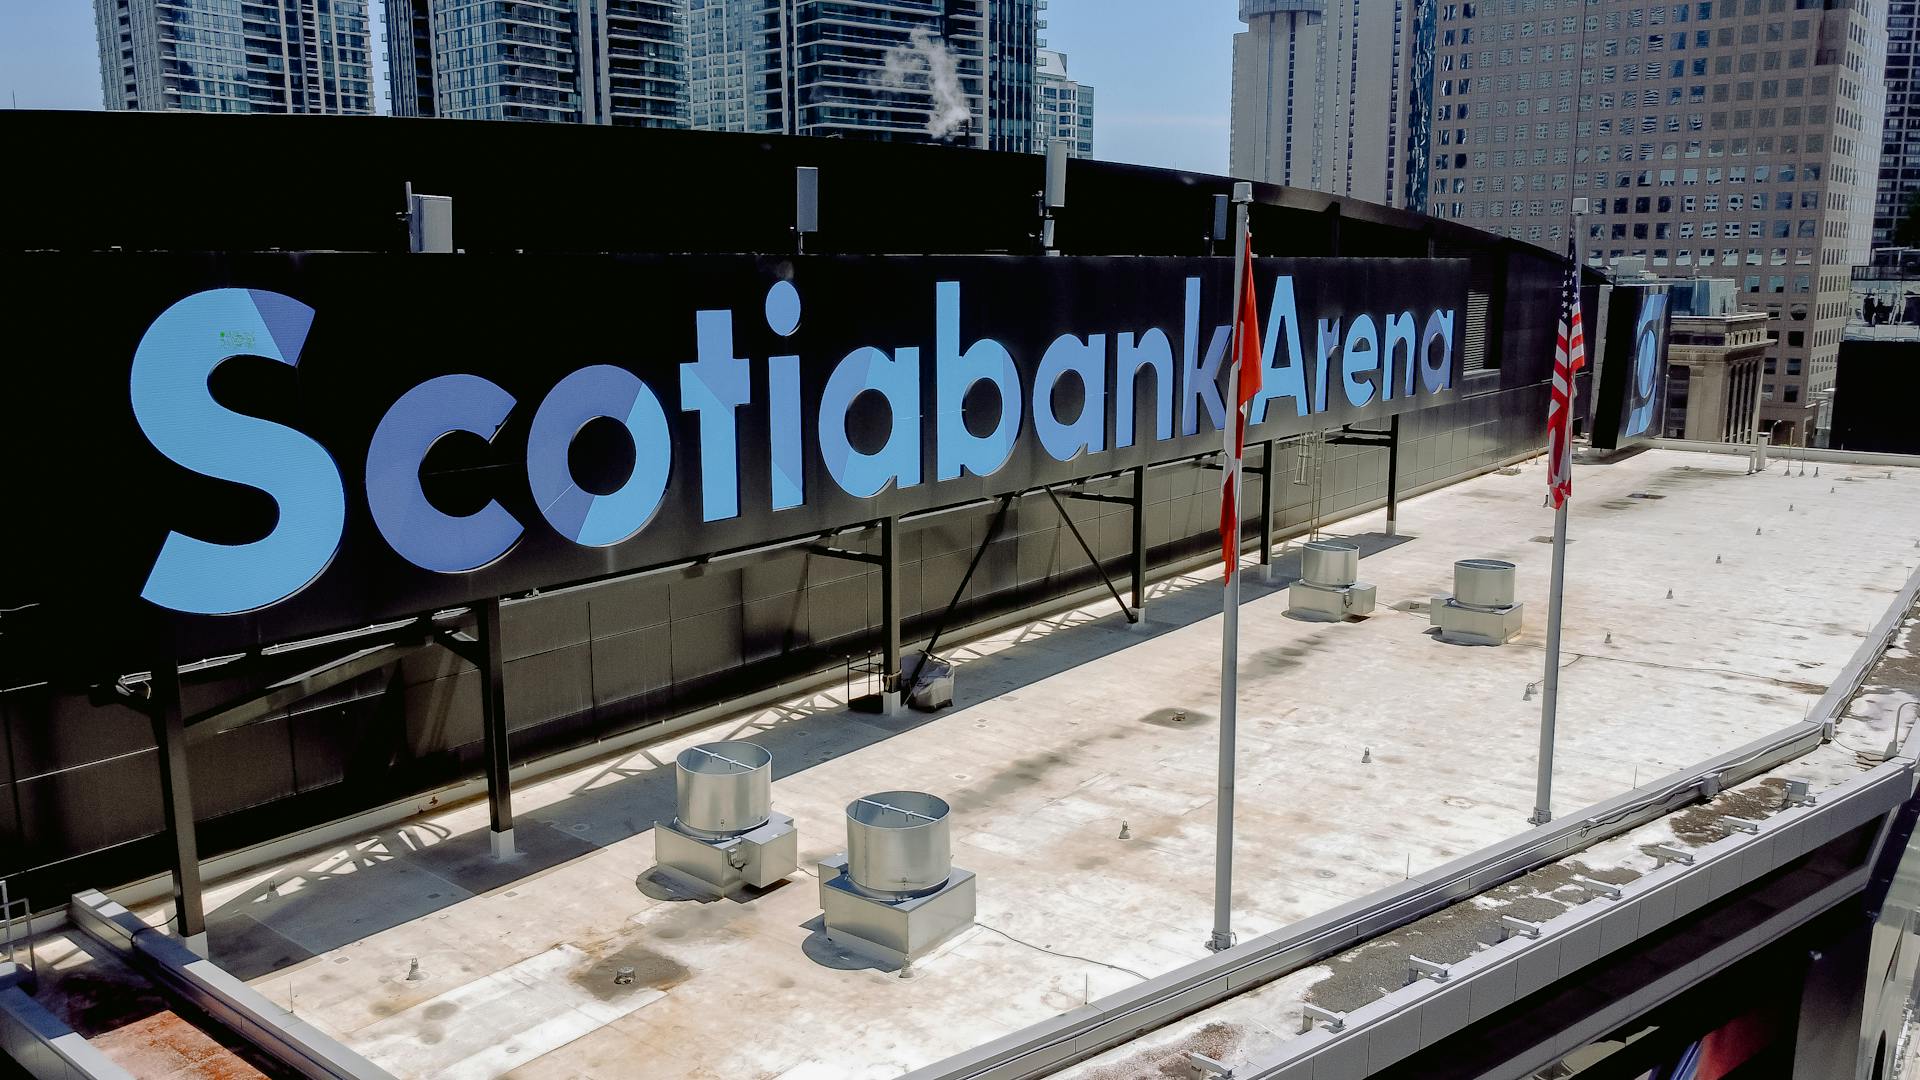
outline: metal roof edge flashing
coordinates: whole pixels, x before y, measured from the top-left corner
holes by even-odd
[[[1348,1042],[1378,1035],[1382,1024],[1413,1009],[1425,1010],[1444,995],[1466,994],[1469,1007],[1421,1015],[1419,1046],[1425,1045],[1657,931],[1905,802],[1915,762],[1900,758],[1870,768],[1833,789],[1816,805],[1788,806],[1760,823],[1757,833],[1734,832],[1694,850],[1695,863],[1668,862],[1619,888],[1618,898],[1590,900],[1540,924],[1538,938],[1511,936],[1449,966],[1449,979],[1443,983],[1419,979],[1345,1015],[1345,1027],[1318,1040],[1295,1038],[1241,1070],[1250,1078],[1278,1076]],[[1475,981],[1494,977],[1509,965],[1520,965],[1510,993],[1496,1004],[1473,996]],[[1370,1068],[1390,1064],[1374,1052],[1377,1044],[1365,1055]],[[1552,964],[1529,963],[1529,957],[1552,958]]]
[[[1434,912],[1463,899],[1698,801],[1709,780],[1720,791],[1762,774],[1818,746],[1920,595],[1920,569],[1915,570],[1818,702],[1808,720],[1423,873],[1407,881],[1175,969],[1077,1009],[903,1075],[902,1080],[1009,1080],[1036,1076],[1093,1055],[1129,1039]],[[1917,731],[1902,745],[1902,754],[1846,781],[1816,805],[1785,808],[1753,834],[1736,832],[1701,851],[1774,853],[1775,837],[1794,823],[1819,823],[1796,831],[1795,842],[1819,836],[1793,858],[1837,835],[1836,822],[1864,814],[1852,827],[1903,802],[1916,788]],[[1407,991],[1401,989],[1349,1015],[1342,1032],[1303,1035],[1284,1044],[1308,1052],[1312,1047],[1335,1046],[1366,1033],[1368,1010]],[[1658,882],[1711,872],[1726,863],[1718,856],[1698,858],[1692,867],[1670,862],[1642,879]],[[1515,939],[1534,947],[1559,949],[1560,941],[1543,929],[1540,939]],[[1615,907],[1636,903],[1643,889],[1605,902]],[[1439,985],[1454,993],[1472,981],[1461,977]],[[1883,791],[1885,798],[1861,799],[1871,791]]]

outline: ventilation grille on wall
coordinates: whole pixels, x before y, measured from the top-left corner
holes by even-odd
[[[1468,374],[1487,370],[1486,355],[1487,328],[1489,319],[1490,296],[1487,292],[1477,289],[1469,289],[1463,351],[1463,371]]]

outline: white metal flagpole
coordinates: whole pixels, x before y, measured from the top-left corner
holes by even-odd
[[[1231,948],[1233,834],[1235,782],[1238,617],[1240,596],[1240,574],[1230,573],[1223,588],[1223,615],[1217,811],[1214,924],[1207,948],[1216,952]],[[1237,563],[1239,544],[1240,439],[1236,413],[1238,409],[1240,306],[1248,240],[1248,218],[1252,192],[1250,182],[1236,182],[1232,198],[1235,208],[1235,243],[1233,283],[1233,336],[1228,353],[1235,359],[1228,372],[1224,425],[1223,493],[1232,491],[1235,501],[1231,556]]]
[[[1555,514],[1549,594],[1545,666],[1542,689],[1536,805],[1529,823],[1540,825],[1551,822],[1551,795],[1561,637],[1569,495],[1561,500]],[[1571,241],[1573,304],[1576,312],[1580,303],[1585,199],[1575,200]],[[1572,415],[1576,371],[1569,356],[1564,442],[1565,459],[1559,464],[1570,477],[1572,452]]]
[[[1557,699],[1566,536],[1569,498],[1556,510],[1550,583],[1546,653],[1540,729],[1536,806],[1530,821],[1533,825],[1551,822],[1551,794]]]

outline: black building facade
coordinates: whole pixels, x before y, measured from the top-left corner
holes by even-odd
[[[1836,370],[1830,447],[1843,450],[1901,454],[1920,454],[1920,426],[1915,423],[1912,403],[1920,389],[1920,334],[1902,339],[1890,335],[1884,339],[1843,339]]]
[[[276,508],[254,491],[149,473],[127,395],[128,364],[166,296],[243,290],[297,297],[314,309],[309,363],[342,382],[286,384],[271,364],[207,384],[227,409],[310,427],[317,401],[378,406],[345,426],[365,440],[409,383],[458,362],[418,343],[445,338],[491,358],[475,369],[533,408],[568,372],[609,357],[593,325],[675,323],[674,338],[628,364],[664,388],[696,357],[693,296],[670,302],[668,279],[740,281],[769,312],[734,353],[771,366],[779,281],[805,295],[804,332],[846,324],[840,344],[913,345],[905,320],[932,315],[935,277],[981,297],[986,274],[1024,283],[961,319],[963,346],[1012,319],[1007,342],[1143,329],[1147,307],[1164,301],[1173,367],[1182,366],[1179,283],[1201,281],[1209,320],[1225,309],[1230,259],[1206,257],[1213,196],[1231,189],[1227,178],[1074,161],[1057,235],[1063,258],[1037,258],[1039,157],[942,148],[685,132],[377,119],[0,113],[8,145],[43,147],[35,165],[0,178],[9,206],[88,207],[91,213],[19,213],[0,223],[0,258],[26,287],[7,301],[16,334],[4,451],[23,467],[3,481],[18,515],[0,554],[0,867],[36,905],[165,870],[171,858],[155,724],[142,705],[178,664],[180,730],[202,858],[472,779],[488,765],[485,701],[504,685],[504,754],[515,763],[638,733],[675,717],[809,675],[838,679],[847,664],[935,630],[1042,606],[1088,587],[1128,578],[1137,519],[1148,570],[1217,553],[1218,481],[1207,424],[1127,457],[1109,425],[1111,467],[1095,454],[1041,456],[1025,426],[1004,470],[899,502],[900,475],[867,506],[798,504],[805,525],[733,524],[694,510],[716,490],[683,471],[638,540],[546,561],[530,466],[502,464],[473,442],[423,448],[418,478],[447,515],[474,515],[493,492],[530,539],[467,576],[459,594],[411,593],[369,521],[358,460],[335,455],[351,499],[339,553],[287,604],[186,618],[137,596],[156,547],[191,514],[232,515],[203,540],[239,545],[275,528]],[[1407,395],[1347,413],[1337,372],[1324,403],[1250,433],[1249,463],[1271,450],[1270,526],[1280,534],[1482,472],[1541,450],[1562,263],[1554,254],[1445,222],[1301,191],[1257,186],[1251,230],[1268,278],[1299,281],[1305,350],[1314,350],[1314,279],[1348,273],[1406,275],[1373,279],[1458,309],[1446,356],[1401,354]],[[454,198],[459,256],[409,256],[397,212],[403,184]],[[821,229],[793,259],[794,167],[821,170]],[[391,649],[378,656],[298,697],[300,674],[357,647]],[[382,345],[357,351],[341,320],[433,361],[401,380]],[[491,681],[461,640],[489,639],[482,594],[498,614]],[[601,497],[642,468],[637,438],[609,480],[579,480]],[[1072,412],[1089,385],[1066,380],[1033,406]],[[128,183],[129,161],[167,162],[166,184]],[[778,485],[742,478],[741,503],[779,505]],[[851,451],[878,454],[885,433],[848,421]],[[777,443],[776,422],[743,421],[740,446]],[[537,438],[507,419],[499,443],[529,455]],[[888,302],[881,278],[908,280],[924,269],[927,286]],[[1263,494],[1254,475],[1240,501],[1256,534]],[[1159,419],[1144,395],[1133,413],[1143,433]],[[83,469],[62,455],[103,448]],[[867,292],[892,314],[861,314]],[[555,380],[533,375],[560,353]]]

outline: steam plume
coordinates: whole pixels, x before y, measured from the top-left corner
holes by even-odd
[[[949,50],[925,27],[912,30],[908,45],[891,47],[884,55],[884,68],[880,77],[882,84],[891,88],[918,90],[924,87],[932,96],[932,105],[925,127],[934,138],[943,138],[963,128],[971,119],[972,113],[962,90],[955,60]]]

